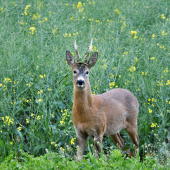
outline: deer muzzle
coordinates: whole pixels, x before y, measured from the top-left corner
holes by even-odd
[[[76,83],[78,87],[83,87],[85,85],[85,81],[83,79],[79,79],[79,81],[78,79]]]

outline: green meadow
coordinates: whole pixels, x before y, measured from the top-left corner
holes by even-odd
[[[1,0],[0,3],[0,169],[170,169],[170,28],[170,0],[126,0],[106,0],[108,1],[96,0],[64,0],[33,0],[25,1]],[[91,90],[94,95],[103,93],[114,88],[125,88],[132,92],[137,98],[139,102],[138,131],[140,143],[137,160],[130,156],[134,154],[134,147],[132,142],[125,130],[120,131],[125,144],[123,153],[120,153],[115,144],[109,136],[104,137],[101,158],[95,159],[94,152],[93,143],[89,138],[84,155],[84,159],[80,162],[76,162],[76,135],[72,120],[73,90],[72,72],[66,61],[66,50],[70,51],[76,59],[76,53],[74,49],[74,40],[76,40],[81,58],[83,58],[87,52],[92,37],[93,39],[93,47],[90,55],[97,51],[99,56],[96,64],[92,69],[90,75]]]

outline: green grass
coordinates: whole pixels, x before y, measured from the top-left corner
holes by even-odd
[[[93,38],[93,52],[98,51],[99,58],[90,75],[91,88],[94,94],[100,94],[113,88],[125,88],[131,91],[138,99],[140,106],[140,110],[138,120],[138,131],[140,142],[139,152],[141,160],[144,160],[146,155],[152,155],[157,158],[160,164],[165,164],[170,157],[170,88],[170,47],[169,43],[170,35],[170,1],[166,0],[133,1],[131,0],[125,1],[121,0],[97,1],[83,0],[81,4],[76,1],[48,0],[36,1],[30,0],[29,3],[25,1],[14,1],[0,1],[0,97],[0,162],[4,161],[7,156],[12,154],[19,155],[24,151],[31,155],[37,156],[44,155],[46,148],[53,152],[58,153],[65,156],[64,160],[70,159],[74,159],[76,152],[76,136],[72,121],[73,88],[72,74],[70,69],[65,60],[66,49],[75,54],[73,45],[75,38],[79,47],[79,53],[83,57],[87,51],[91,38]],[[105,154],[108,155],[108,151],[110,147],[117,148],[109,137],[104,137],[103,146]],[[125,149],[133,149],[132,143],[126,132],[122,130],[121,134],[125,142]],[[87,147],[85,154],[90,151]],[[89,146],[93,141],[88,141]]]
[[[8,169],[6,170],[15,170],[22,169],[27,170],[27,169],[31,170],[42,169],[58,169],[63,170],[68,169],[68,170],[72,169],[76,170],[85,169],[87,170],[92,169],[101,169],[99,170],[108,169],[117,169],[122,170],[127,169],[127,170],[131,169],[134,170],[138,169],[143,170],[143,169],[147,170],[156,169],[164,170],[168,170],[168,166],[164,166],[159,164],[157,159],[146,156],[145,160],[142,164],[138,156],[138,159],[130,158],[132,159],[125,159],[122,155],[119,150],[112,150],[109,154],[108,158],[102,154],[102,158],[96,159],[92,156],[94,155],[88,154],[85,159],[80,162],[75,161],[77,160],[72,160],[68,157],[65,158],[64,156],[57,154],[53,152],[49,152],[43,156],[38,157],[34,157],[25,153],[21,153],[20,157],[12,155],[8,156],[2,163],[0,167],[2,170]],[[169,162],[166,163],[169,165]]]

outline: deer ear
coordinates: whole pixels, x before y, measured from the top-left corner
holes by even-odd
[[[66,60],[69,66],[70,64],[71,68],[75,63],[75,60],[71,53],[68,51],[66,51]]]
[[[90,67],[90,68],[94,66],[96,64],[98,56],[98,52],[96,52],[89,58],[88,63],[88,67]]]

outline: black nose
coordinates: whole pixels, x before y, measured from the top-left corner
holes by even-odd
[[[77,85],[84,85],[86,83],[82,80],[77,80]]]

